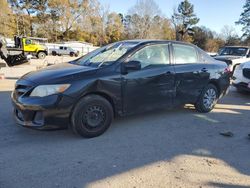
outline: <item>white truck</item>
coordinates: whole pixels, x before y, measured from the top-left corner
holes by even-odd
[[[250,93],[250,62],[245,62],[247,63],[243,63],[237,66],[236,67],[232,78],[232,82],[233,86],[235,86],[239,92],[246,92]]]
[[[230,68],[230,70],[233,72],[235,70],[236,66],[242,63],[244,63],[250,61],[250,48],[245,46],[225,46],[219,50],[218,55],[214,57],[217,60],[226,62]]]
[[[51,49],[51,54],[54,56],[58,55],[59,56],[64,55],[68,55],[72,57],[75,56],[76,58],[79,54],[79,51],[77,51],[71,48],[72,47],[64,46],[59,46],[59,48],[57,48]]]

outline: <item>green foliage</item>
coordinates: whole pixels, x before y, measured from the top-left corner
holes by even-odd
[[[24,35],[28,35],[33,36],[34,34],[34,24],[36,17],[37,14],[39,14],[39,12],[44,11],[47,1],[48,0],[8,0],[9,3],[13,10],[16,12],[17,16],[18,33]],[[29,29],[26,28],[29,27]]]
[[[244,37],[248,38],[250,35],[250,0],[246,0],[246,2],[244,6],[243,7],[243,11],[240,16],[240,19],[235,23],[243,26],[242,30],[244,33],[243,32],[243,37]]]
[[[186,36],[186,40],[187,39],[189,38],[187,36],[191,30],[192,26],[197,24],[199,21],[199,19],[194,12],[194,6],[187,0],[183,0],[179,5],[177,11],[176,10],[172,16],[172,21],[175,27],[176,33],[176,40],[184,40]]]
[[[15,16],[12,12],[9,6],[8,5],[7,0],[0,0],[0,23],[1,27],[0,31],[0,35],[5,36],[13,36],[16,32],[16,21]]]
[[[193,29],[194,33],[193,38],[193,43],[198,46],[202,48],[203,49],[207,48],[206,47],[206,45],[209,39],[213,39],[214,37],[212,31],[205,27],[194,27]]]
[[[240,19],[237,23],[242,25],[245,32],[246,39],[243,43],[235,33],[234,27],[224,26],[222,34],[218,35],[205,27],[199,27],[195,26],[199,21],[194,12],[194,6],[187,0],[182,1],[170,19],[163,16],[157,4],[154,0],[137,0],[135,4],[130,8],[127,14],[120,14],[113,12],[110,13],[108,9],[101,5],[98,0],[0,0],[0,23],[3,27],[0,30],[0,35],[12,38],[14,34],[47,38],[51,42],[55,42],[71,40],[85,41],[100,46],[110,43],[122,40],[139,38],[152,39],[181,40],[191,42],[207,51],[216,52],[222,45],[231,45],[250,44],[250,0],[247,1]],[[193,33],[190,34],[191,28]]]

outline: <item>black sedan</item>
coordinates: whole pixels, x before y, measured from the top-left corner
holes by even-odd
[[[48,67],[39,71],[28,73],[18,80],[12,95],[12,99],[14,107],[14,115],[17,123],[29,128],[42,129],[65,128],[69,126],[73,131],[85,137],[95,137],[100,135],[106,131],[110,125],[114,117],[140,113],[159,108],[171,108],[175,106],[188,103],[195,105],[197,111],[205,113],[209,112],[213,109],[219,98],[225,94],[229,86],[229,71],[226,63],[217,61],[212,58],[196,46],[189,44],[175,41],[141,40],[133,40],[131,41],[123,41],[108,45],[98,49],[76,60],[70,62]]]

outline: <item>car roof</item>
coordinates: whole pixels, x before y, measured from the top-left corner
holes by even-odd
[[[172,43],[183,44],[195,46],[193,44],[185,42],[180,41],[168,40],[164,40],[158,39],[160,40],[156,39],[135,39],[133,40],[129,40],[119,41],[122,42],[132,42],[140,44],[144,44],[157,43],[161,43],[163,42],[168,43]]]

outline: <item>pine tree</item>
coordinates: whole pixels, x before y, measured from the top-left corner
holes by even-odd
[[[176,40],[184,40],[184,37],[191,33],[189,32],[192,32],[192,26],[197,24],[199,21],[199,19],[194,12],[194,5],[193,5],[187,0],[183,0],[179,5],[177,11],[176,10],[172,16],[172,21],[175,27],[176,33]]]
[[[244,33],[243,32],[243,37],[249,38],[250,36],[250,0],[246,0],[246,2],[244,6],[243,7],[243,11],[240,16],[240,18],[236,23],[236,24],[241,25],[243,26],[242,30]]]

